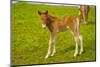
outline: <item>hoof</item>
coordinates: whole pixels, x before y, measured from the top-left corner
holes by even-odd
[[[51,56],[54,56],[54,54],[51,54]]]
[[[74,56],[75,58],[78,54],[79,53],[74,53]]]
[[[54,52],[50,55],[53,56],[55,56],[53,55],[57,52]]]
[[[45,58],[46,60],[48,57],[48,55],[46,55]]]
[[[53,56],[54,56],[54,52],[53,54],[50,55]]]
[[[80,56],[83,52],[84,51],[80,51],[79,55],[80,53]]]

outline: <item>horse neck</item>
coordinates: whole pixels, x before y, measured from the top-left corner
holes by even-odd
[[[48,18],[48,23],[46,24],[49,24],[53,22],[54,22],[55,18],[55,17],[49,15],[47,16]]]
[[[48,15],[47,17],[48,19],[47,24],[46,24],[50,32],[53,32],[53,23],[55,23],[55,19],[56,21],[55,17]]]

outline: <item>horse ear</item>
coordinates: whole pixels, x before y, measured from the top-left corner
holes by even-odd
[[[46,10],[45,14],[48,14],[48,10]]]
[[[41,15],[41,13],[42,12],[38,11],[38,14]]]

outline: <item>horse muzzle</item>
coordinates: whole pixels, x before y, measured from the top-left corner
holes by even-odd
[[[42,24],[42,28],[46,28],[46,24]]]

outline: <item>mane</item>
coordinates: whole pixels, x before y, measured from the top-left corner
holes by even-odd
[[[55,19],[56,18],[58,18],[50,15],[48,16]]]
[[[48,15],[49,18],[53,20],[60,19],[58,17],[54,16]]]

